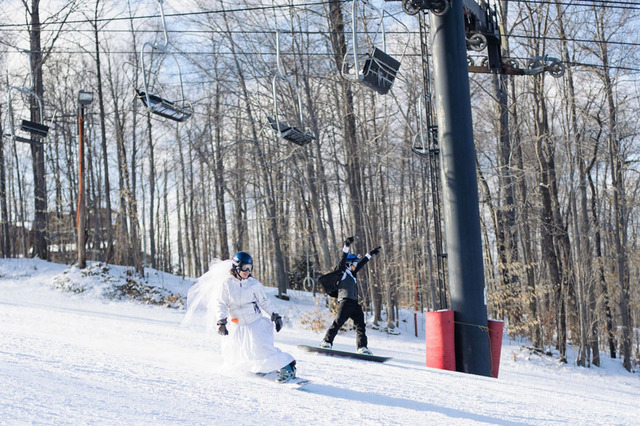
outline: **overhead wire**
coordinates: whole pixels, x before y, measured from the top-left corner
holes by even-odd
[[[299,8],[336,3],[346,3],[353,0],[326,0],[295,4],[291,2],[287,4],[236,8],[190,12],[166,13],[167,17],[225,13],[248,12],[260,10],[270,10]],[[640,8],[640,2],[635,2],[616,0],[605,1],[591,0],[572,0],[559,3],[568,6],[599,6],[611,8],[618,6],[636,6]],[[175,33],[198,34],[210,34],[218,32],[237,34],[273,34],[274,30],[235,30],[227,31],[208,29],[204,30],[170,30],[166,32]],[[74,24],[102,22],[110,23],[115,21],[157,18],[160,14],[151,14],[149,15],[76,20],[68,20],[65,24]],[[585,39],[570,39],[569,42],[592,43],[605,43],[609,45],[629,46],[634,47],[640,46],[640,42],[610,41],[601,41]],[[548,36],[537,37],[515,34],[508,34],[503,37],[529,39],[562,40],[558,37]],[[516,3],[557,4],[552,0],[505,0]],[[326,34],[327,31],[293,30],[288,32],[293,34],[316,35]],[[30,24],[0,24],[0,29],[7,31],[20,31],[20,29],[6,29],[10,27],[24,27]],[[112,29],[102,28],[99,32],[112,33],[129,33],[130,29]],[[58,54],[82,54],[88,52],[71,50],[53,51]],[[419,31],[386,31],[387,34],[419,34]],[[211,52],[192,51],[183,53],[191,55],[207,55]],[[269,55],[269,52],[243,52],[243,55]],[[108,54],[134,54],[137,52],[125,51],[109,51]],[[83,32],[75,27],[74,29],[55,29],[59,32]],[[326,54],[306,52],[305,56],[326,56]],[[0,53],[18,53],[7,48],[6,50],[0,50]],[[44,26],[62,23],[53,21],[43,24]],[[158,32],[155,30],[137,30],[137,32]],[[232,54],[223,52],[216,52],[216,54]],[[45,27],[40,31],[48,31]]]
[[[505,0],[510,3],[525,3],[529,4],[552,5],[558,4],[564,6],[593,7],[605,7],[610,9],[629,10],[640,10],[640,2],[613,1],[582,0],[556,1],[552,0]]]
[[[286,4],[248,7],[190,12],[166,13],[166,17],[187,16],[210,14],[248,12],[263,10],[294,9],[336,3],[346,3],[353,0],[323,0],[294,4],[290,1]],[[640,2],[635,2],[616,0],[607,1],[589,0],[569,0],[558,3],[567,6],[597,6],[610,8],[636,6],[640,9]],[[203,29],[201,30],[167,30],[172,33],[201,34],[227,33],[234,34],[274,34],[275,30],[225,30]],[[160,14],[148,14],[150,15],[105,18],[76,20],[65,21],[69,24],[76,24],[101,22],[108,23],[116,21],[158,18]],[[640,42],[607,40],[603,41],[581,38],[571,38],[568,42],[583,43],[602,43],[615,46],[638,47]],[[533,39],[556,40],[563,40],[559,37],[549,36],[536,37],[523,34],[507,34],[502,37],[529,40]],[[291,30],[283,32],[292,34],[315,35],[324,35],[327,31],[315,30]],[[51,53],[72,55],[89,53],[89,51],[69,49],[53,49]],[[0,30],[7,31],[21,31],[20,27],[26,26],[29,24],[0,24]],[[516,3],[556,4],[555,0],[505,0]],[[324,52],[296,52],[295,54],[310,57],[324,58],[331,54]],[[274,56],[275,52],[242,51],[241,56]],[[639,68],[616,65],[607,68],[633,72],[640,72]],[[115,29],[101,28],[99,32],[112,33],[130,33],[131,29]],[[212,52],[196,51],[183,51],[182,54],[198,56],[212,55]],[[601,65],[576,62],[572,65],[590,68],[605,68]],[[419,31],[385,31],[386,34],[405,34],[418,35]],[[115,51],[111,50],[107,54],[119,54],[126,55],[137,54],[137,52],[128,50]],[[73,29],[56,29],[56,31],[79,33],[84,31],[75,28]],[[18,50],[6,49],[0,50],[1,54],[12,53],[18,53]],[[142,29],[135,32],[148,33],[157,33],[157,30]],[[216,55],[233,55],[233,52],[215,52]],[[406,55],[413,57],[420,57],[419,53]],[[45,25],[53,25],[57,23],[52,21]],[[282,52],[291,56],[293,53]],[[40,31],[49,31],[44,28]]]
[[[331,4],[332,3],[349,3],[354,0],[325,0],[305,3],[246,7],[227,9],[205,10],[190,12],[183,12],[165,13],[165,17],[182,17],[204,15],[220,14],[244,12],[250,12],[262,10],[292,9]],[[611,9],[634,10],[640,10],[640,2],[632,2],[616,0],[605,1],[591,0],[573,0],[565,1],[543,0],[504,0],[508,2],[555,5],[587,7],[605,7]],[[134,16],[89,19],[91,18],[73,20],[41,22],[42,30],[46,30],[47,26],[67,24],[98,23],[108,23],[120,21],[126,21],[159,18],[161,14],[150,14],[146,15]],[[4,23],[0,25],[0,29],[30,27],[30,23]]]
[[[218,33],[222,34],[247,35],[275,35],[275,30],[223,30],[203,29],[201,30],[167,30],[167,33],[182,34],[214,34]],[[569,38],[565,40],[570,42],[603,44],[636,47],[640,47],[640,42],[608,40],[598,40],[582,38]],[[515,34],[514,33],[501,35],[501,37],[531,40],[545,40],[560,41],[564,38],[552,36],[534,36],[523,34]],[[279,32],[295,35],[324,35],[328,32],[321,30],[290,30]],[[392,35],[402,35],[406,34],[418,36],[420,31],[385,31],[385,34]],[[131,33],[130,29],[102,29],[98,32],[105,33]],[[73,29],[65,29],[55,32],[70,33],[80,33],[84,32],[83,30]],[[157,34],[158,30],[146,29],[136,30],[136,33],[152,33]],[[19,51],[10,49],[0,50],[0,53],[20,53]],[[71,54],[80,53],[87,53],[78,51],[69,50],[65,52],[58,52]],[[137,53],[130,51],[110,51],[107,53]],[[194,52],[183,52],[190,54],[202,54],[202,52],[192,51]],[[315,53],[304,53],[309,56],[315,56]],[[9,30],[10,31],[22,31],[17,29]],[[93,33],[94,30],[84,30]],[[358,33],[367,33],[366,30]]]
[[[640,68],[618,65],[611,65],[607,66],[580,62],[571,62],[572,65],[588,68],[603,68],[617,70],[636,72],[640,72]],[[275,52],[242,52],[242,54],[230,52],[215,52],[216,56],[224,55],[257,56],[275,56]],[[309,56],[324,59],[330,57],[330,53],[314,53],[304,52],[302,56]],[[52,53],[59,54],[86,54],[91,52],[83,51],[59,51],[53,50]],[[183,54],[192,55],[200,55],[205,56],[214,54],[211,52],[183,52]],[[110,51],[109,54],[117,54],[128,55],[138,53],[130,51]],[[329,73],[320,73],[318,74],[309,74],[309,78],[326,78]],[[421,57],[422,55],[418,53],[405,54],[405,57]],[[185,85],[196,85],[206,83],[206,81],[185,83]],[[510,56],[511,59],[527,60],[527,58],[516,56]],[[284,54],[291,55],[294,53],[286,52]],[[9,52],[7,51],[0,51],[0,54]],[[300,52],[295,53],[300,55]]]
[[[245,35],[275,35],[275,30],[221,30],[209,29],[187,30],[173,30],[167,29],[167,33],[182,34],[222,34]],[[568,41],[588,43],[603,43],[617,45],[636,46],[640,46],[640,42],[635,42],[608,40],[603,41],[588,39],[573,38]],[[327,30],[280,30],[280,34],[303,35],[327,35]],[[547,36],[531,36],[524,34],[505,34],[501,37],[514,38],[550,40],[561,40],[561,37]],[[41,32],[52,31],[67,33],[95,32],[93,29],[84,30],[72,29],[53,30],[42,29]],[[386,30],[384,34],[395,35],[407,34],[417,36],[421,33],[417,30],[413,31],[402,31]],[[131,29],[100,29],[99,33],[131,33]],[[158,30],[150,29],[137,29],[135,33],[158,33]],[[4,32],[12,32],[23,31],[19,29],[11,29]],[[366,31],[357,31],[358,34],[364,34],[369,33]]]
[[[313,6],[317,6],[334,3],[345,3],[353,1],[351,0],[325,0],[306,3],[278,5],[245,7],[229,9],[207,10],[191,12],[183,12],[165,13],[165,17],[179,17],[205,15],[245,12],[250,12],[262,10],[269,10],[293,8],[303,8]],[[150,15],[103,18],[74,20],[42,22],[42,26],[68,24],[95,23],[109,23],[119,21],[126,21],[144,19],[160,18],[161,14],[148,14]],[[29,23],[17,24],[0,24],[0,28],[11,27],[30,27]]]

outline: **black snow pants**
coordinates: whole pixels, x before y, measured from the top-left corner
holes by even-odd
[[[324,340],[330,343],[332,343],[339,330],[346,321],[350,318],[352,319],[356,329],[356,342],[357,348],[366,347],[368,342],[367,340],[363,309],[356,300],[344,298],[339,304],[336,317],[330,327],[327,331]]]

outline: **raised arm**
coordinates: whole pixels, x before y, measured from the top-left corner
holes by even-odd
[[[350,246],[353,242],[355,237],[351,236],[346,239],[344,243],[343,252],[339,266],[339,270],[342,271],[346,270],[346,266],[347,256],[350,250]]]
[[[357,273],[360,269],[364,267],[373,256],[378,254],[382,246],[378,246],[365,255],[361,261],[358,264],[354,272]]]

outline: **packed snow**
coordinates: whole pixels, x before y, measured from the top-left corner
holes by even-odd
[[[181,326],[185,312],[180,303],[194,281],[151,270],[142,283],[126,268],[92,263],[87,270],[31,259],[0,259],[0,424],[232,424],[236,425],[325,424],[353,425],[360,424],[640,424],[640,375],[626,372],[619,361],[603,356],[602,367],[585,368],[575,367],[575,357],[567,364],[559,363],[557,356],[532,355],[521,343],[504,338],[498,379],[426,368],[423,317],[418,315],[418,338],[415,334],[413,311],[401,310],[401,322],[396,334],[369,328],[369,346],[375,354],[394,357],[385,364],[302,352],[297,344],[318,345],[332,318],[323,297],[290,289],[290,302],[275,298],[276,288],[266,287],[273,303],[286,322],[283,330],[275,335],[276,346],[297,358],[298,376],[311,380],[307,386],[297,389],[242,372],[224,370],[220,353],[220,336],[207,334],[204,326]],[[355,348],[354,330],[337,336],[333,347],[352,352]],[[128,300],[129,294],[137,294],[137,300]]]

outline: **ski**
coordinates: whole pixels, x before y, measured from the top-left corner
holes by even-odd
[[[297,347],[305,351],[323,354],[331,356],[336,356],[345,357],[377,362],[385,362],[393,358],[392,357],[388,357],[372,355],[362,354],[355,352],[351,352],[319,347],[318,346],[298,345]]]

